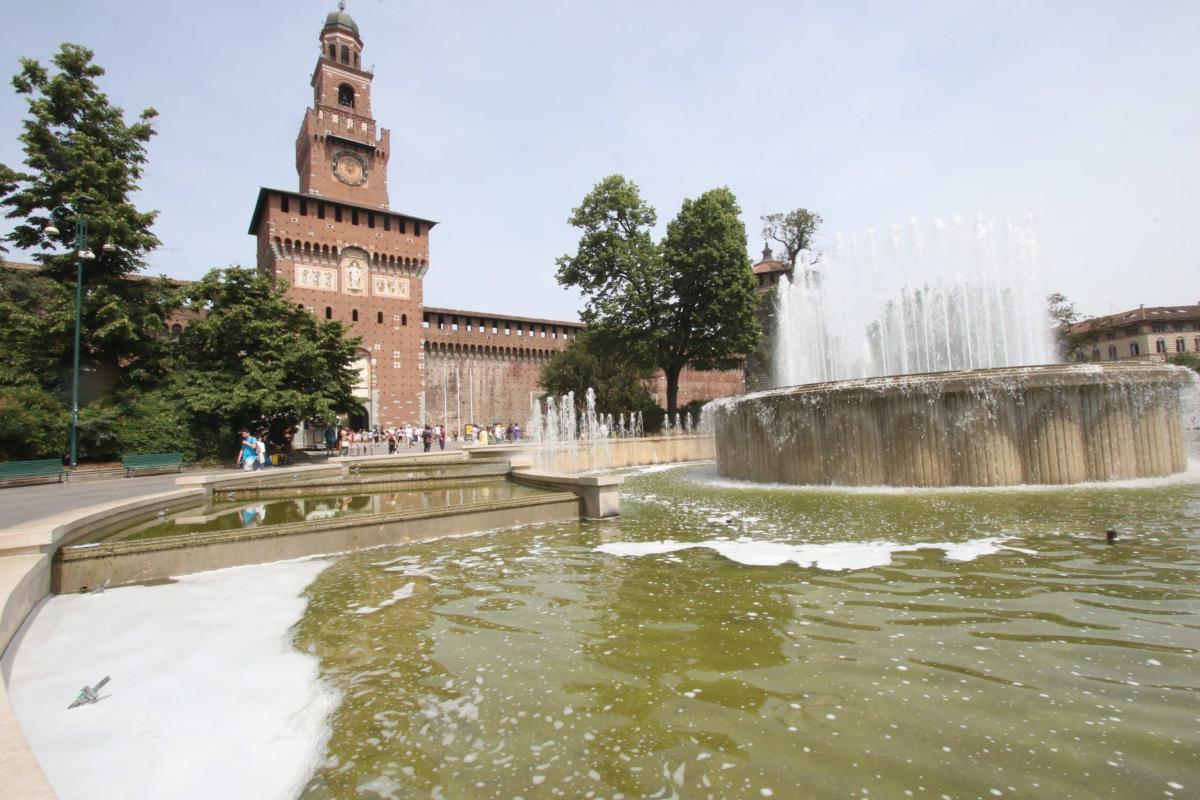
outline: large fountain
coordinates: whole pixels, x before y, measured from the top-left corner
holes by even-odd
[[[1187,469],[1181,418],[1182,390],[1193,381],[1188,370],[1144,363],[1058,365],[1055,358],[1033,227],[956,219],[949,225],[936,220],[929,232],[914,220],[906,231],[895,226],[881,249],[872,231],[860,239],[838,240],[831,253],[801,255],[792,280],[783,280],[775,297],[774,389],[720,401],[710,406],[716,435],[718,469],[723,476],[767,483],[920,486],[1059,484],[1168,475]]]

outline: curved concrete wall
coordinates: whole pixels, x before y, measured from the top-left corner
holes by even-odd
[[[1085,364],[935,373],[790,387],[716,401],[706,409],[715,423],[717,468],[722,476],[759,482],[861,486],[991,486],[1025,484],[1063,484],[1169,475],[1187,469],[1181,417],[1182,390],[1195,382],[1194,374],[1183,368],[1138,364]]]

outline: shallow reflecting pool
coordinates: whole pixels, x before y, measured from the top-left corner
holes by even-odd
[[[225,531],[335,518],[358,514],[379,514],[449,507],[543,494],[543,490],[523,486],[503,480],[492,480],[433,489],[408,489],[366,494],[263,500],[221,501],[171,514],[123,528],[119,532],[101,531],[72,542],[72,546],[100,541],[132,541],[192,533]]]
[[[879,493],[755,489],[716,483],[711,467],[687,467],[629,477],[620,521],[549,526],[360,553],[335,562],[308,588],[309,606],[296,631],[296,647],[319,657],[324,678],[342,693],[326,757],[302,796],[309,798],[527,798],[990,797],[1133,798],[1200,797],[1200,484],[1038,491]],[[1103,541],[1109,527],[1122,531],[1115,545]]]

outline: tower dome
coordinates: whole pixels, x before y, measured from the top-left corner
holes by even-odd
[[[357,24],[353,19],[345,10],[345,2],[342,0],[338,5],[338,10],[330,13],[327,15],[324,28],[338,27],[346,29],[353,33],[357,38],[359,35],[359,30]]]

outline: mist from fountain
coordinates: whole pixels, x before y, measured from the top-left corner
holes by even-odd
[[[818,253],[802,252],[791,280],[784,278],[776,290],[776,329],[772,383],[778,387],[889,375],[1048,364],[1056,362],[1046,298],[1040,272],[1037,236],[1032,224],[1001,224],[978,215],[971,223],[957,216],[948,224],[936,218],[928,228],[913,218],[906,229],[894,224],[881,248],[873,229],[858,237],[836,237],[832,251]]]

